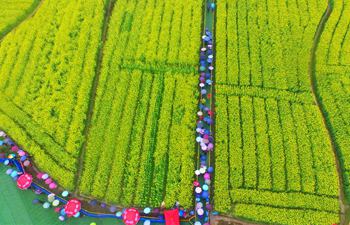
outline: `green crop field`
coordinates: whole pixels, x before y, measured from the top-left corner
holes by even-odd
[[[347,199],[350,200],[350,127],[350,38],[350,1],[334,1],[334,8],[320,40],[319,48],[317,52],[316,79],[317,80],[318,94],[321,97],[327,119],[334,138],[340,160],[340,164],[343,174],[344,189]]]
[[[163,200],[170,206],[178,199],[185,207],[190,207],[192,203],[192,182],[194,163],[193,124],[195,120],[196,100],[196,64],[201,25],[201,1],[196,0],[189,3],[184,0],[175,2],[163,0],[153,7],[157,1],[135,1],[119,0],[111,17],[101,70],[100,80],[98,84],[91,127],[87,139],[86,155],[84,159],[83,173],[79,188],[82,193],[126,205],[159,206]]]
[[[1,64],[0,73],[1,78],[0,89],[3,94],[0,106],[1,128],[5,130],[31,153],[39,167],[48,172],[59,181],[61,185],[70,189],[74,189],[74,177],[77,170],[78,156],[84,139],[83,132],[89,100],[89,95],[95,73],[96,57],[100,43],[103,21],[104,5],[96,1],[59,1],[43,1],[36,15],[32,18],[22,23],[16,30],[8,35],[1,41],[0,50],[0,60]]]
[[[164,201],[166,208],[172,208],[177,201],[187,209],[195,209],[198,196],[193,192],[194,181],[203,181],[195,175],[204,154],[197,149],[198,127],[200,102],[213,107],[214,133],[214,151],[207,160],[214,163],[213,181],[209,180],[210,203],[215,211],[226,218],[239,220],[244,225],[252,223],[275,225],[348,225],[350,219],[350,0],[228,0],[216,1],[215,13],[209,12],[207,4],[214,1],[186,0],[0,0],[0,128],[29,153],[36,167],[48,173],[61,187],[70,191],[74,197],[84,197],[124,207],[159,207]],[[214,29],[214,73],[209,75],[214,77],[210,103],[203,101],[198,70],[199,51],[204,45],[201,39],[206,26]],[[22,212],[31,212],[30,204],[24,206],[19,193],[11,191]],[[0,224],[17,219],[8,217],[4,221],[0,202]],[[0,181],[5,190],[10,190],[9,182]],[[2,198],[11,203],[11,198],[5,192]],[[46,219],[35,209],[35,218]],[[18,221],[29,219],[28,214]],[[30,200],[31,194],[22,198]],[[55,218],[53,213],[48,218]]]
[[[1,0],[0,3],[0,38],[6,33],[8,32],[21,21],[29,14],[33,11],[40,1],[38,0],[15,0],[17,1],[9,0]]]
[[[217,134],[215,192],[215,205],[216,209],[252,220],[257,220],[270,223],[297,224],[331,224],[338,221],[339,205],[339,184],[334,154],[321,114],[312,92],[309,71],[309,60],[318,24],[328,4],[324,1],[303,1],[298,3],[294,1],[237,1],[224,2],[218,9],[218,14],[216,31],[217,37],[217,82],[216,91],[217,117]],[[338,89],[345,96],[346,87]],[[350,24],[348,16],[346,23]],[[348,27],[344,25],[345,32]]]
[[[118,7],[114,7],[109,22],[102,20],[109,2],[83,1],[62,1],[49,2],[44,1],[36,15],[22,24],[15,32],[11,33],[1,42],[0,49],[1,74],[0,91],[4,93],[0,105],[1,128],[5,130],[30,152],[41,169],[47,171],[65,187],[96,198],[116,203],[159,206],[164,199],[171,205],[178,199],[184,206],[190,207],[192,203],[192,171],[194,167],[193,132],[192,124],[195,120],[196,100],[196,70],[197,50],[200,46],[201,16],[201,1],[193,1],[190,5],[184,1],[175,3],[163,1],[153,8],[155,2],[117,1]],[[96,54],[103,47],[103,56],[100,73],[96,72]],[[102,47],[102,28],[108,22],[108,30],[107,39]],[[94,101],[93,116],[87,128],[88,108]],[[90,90],[96,83],[96,92],[91,95]]]

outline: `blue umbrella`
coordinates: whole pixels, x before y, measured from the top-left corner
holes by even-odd
[[[112,205],[110,208],[110,212],[115,213],[117,210],[116,206]]]
[[[67,191],[63,191],[62,194],[63,197],[67,197],[69,194],[69,192]]]
[[[91,200],[90,202],[89,200],[89,204],[92,206],[96,206],[97,204],[97,200]]]
[[[46,209],[50,207],[50,203],[49,202],[45,202],[43,205],[43,209],[44,208]]]
[[[144,209],[144,213],[147,214],[149,214],[151,212],[151,208],[147,207]]]
[[[17,177],[18,173],[17,175],[17,171],[12,171],[12,173],[10,175],[12,178]]]
[[[13,171],[13,169],[8,169],[6,172],[7,175],[10,175]]]
[[[210,6],[213,11],[215,8],[215,3],[211,3],[211,5]]]

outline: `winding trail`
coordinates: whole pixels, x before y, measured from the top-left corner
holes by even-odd
[[[43,0],[36,0],[38,1],[34,1],[32,6],[29,8],[33,9],[28,11],[30,12],[27,12],[27,15],[22,15],[23,17],[23,19],[18,21],[10,26],[12,28],[0,34],[0,43],[1,41],[1,40],[18,27],[24,22],[29,19],[33,17],[39,9],[43,2]]]
[[[79,192],[79,183],[80,185],[82,175],[85,155],[87,145],[87,141],[92,119],[97,89],[99,82],[101,71],[103,55],[103,52],[107,38],[108,31],[110,19],[116,0],[109,0],[106,5],[102,31],[102,35],[101,42],[102,44],[98,51],[97,57],[96,59],[97,61],[95,73],[96,74],[94,78],[89,100],[89,105],[87,113],[87,117],[83,135],[85,139],[83,143],[82,148],[80,151],[78,163],[76,176],[75,191],[75,195],[78,196]]]
[[[332,133],[332,126],[330,122],[327,118],[327,113],[325,108],[322,102],[321,97],[319,91],[317,87],[316,68],[317,51],[320,41],[323,32],[327,23],[327,22],[331,15],[333,10],[333,0],[328,0],[328,4],[327,8],[322,17],[316,31],[314,38],[313,45],[311,51],[309,63],[309,75],[311,86],[311,90],[316,104],[322,116],[323,123],[327,131],[331,143],[335,158],[336,166],[338,174],[340,188],[339,192],[340,214],[340,225],[348,225],[350,220],[350,208],[347,202],[345,197],[345,193],[343,181],[343,174],[341,164],[334,137]]]

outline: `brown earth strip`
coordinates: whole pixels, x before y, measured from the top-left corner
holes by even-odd
[[[327,118],[327,114],[324,105],[323,105],[319,91],[317,87],[316,68],[316,60],[317,56],[316,54],[320,41],[321,37],[326,25],[328,20],[332,13],[333,9],[333,0],[328,0],[328,6],[325,12],[322,17],[315,33],[313,46],[311,50],[309,65],[309,74],[311,86],[311,90],[315,100],[317,106],[322,116],[322,119],[330,140],[335,157],[335,159],[339,180],[340,188],[339,192],[340,212],[340,224],[345,225],[349,224],[350,218],[350,209],[348,204],[345,198],[344,186],[343,181],[343,175],[336,143],[334,137],[332,133],[332,127],[329,120]]]
[[[23,20],[20,20],[18,21],[14,24],[10,26],[11,28],[5,31],[4,33],[0,34],[0,41],[8,34],[12,31],[16,29],[19,26],[25,21],[33,17],[39,9],[43,2],[43,0],[35,0],[33,4],[29,9],[32,9],[32,12],[31,10],[27,10],[30,12],[27,12],[27,16],[23,16]]]
[[[87,140],[89,132],[91,126],[91,122],[94,108],[97,89],[101,72],[103,53],[104,47],[107,39],[108,27],[109,23],[116,0],[109,0],[106,6],[104,18],[102,31],[101,46],[98,52],[97,59],[96,57],[97,62],[93,84],[90,95],[89,101],[89,105],[87,113],[87,119],[85,125],[84,132],[83,132],[85,139],[81,150],[80,151],[77,169],[75,188],[75,195],[79,195],[79,183],[80,185],[83,169],[83,164],[85,156],[85,153],[87,145]]]

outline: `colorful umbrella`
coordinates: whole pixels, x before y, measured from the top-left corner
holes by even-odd
[[[25,160],[23,163],[24,166],[26,167],[30,166],[30,161],[29,160]]]
[[[52,204],[55,208],[56,207],[60,204],[59,199],[58,201],[57,199],[53,201]]]
[[[64,211],[68,217],[71,217],[77,214],[81,209],[81,205],[80,201],[76,199],[73,199],[68,201],[64,208]]]
[[[123,220],[126,225],[136,225],[140,219],[140,215],[138,211],[134,208],[129,208],[131,209],[126,209],[123,214]]]
[[[57,184],[53,182],[49,184],[49,189],[51,189],[52,190],[57,188]]]
[[[67,197],[69,194],[69,192],[67,191],[63,191],[62,194],[63,197]]]
[[[45,202],[44,204],[43,202],[43,208],[48,209],[50,207],[50,203],[49,202]]]
[[[151,212],[151,208],[147,207],[144,209],[144,213],[147,214],[149,214]]]
[[[110,206],[109,210],[111,213],[115,213],[117,210],[116,206],[112,205],[113,206]]]
[[[24,190],[29,188],[31,186],[33,178],[30,174],[24,173],[26,174],[21,175],[18,179],[17,181],[17,185],[20,189]]]

